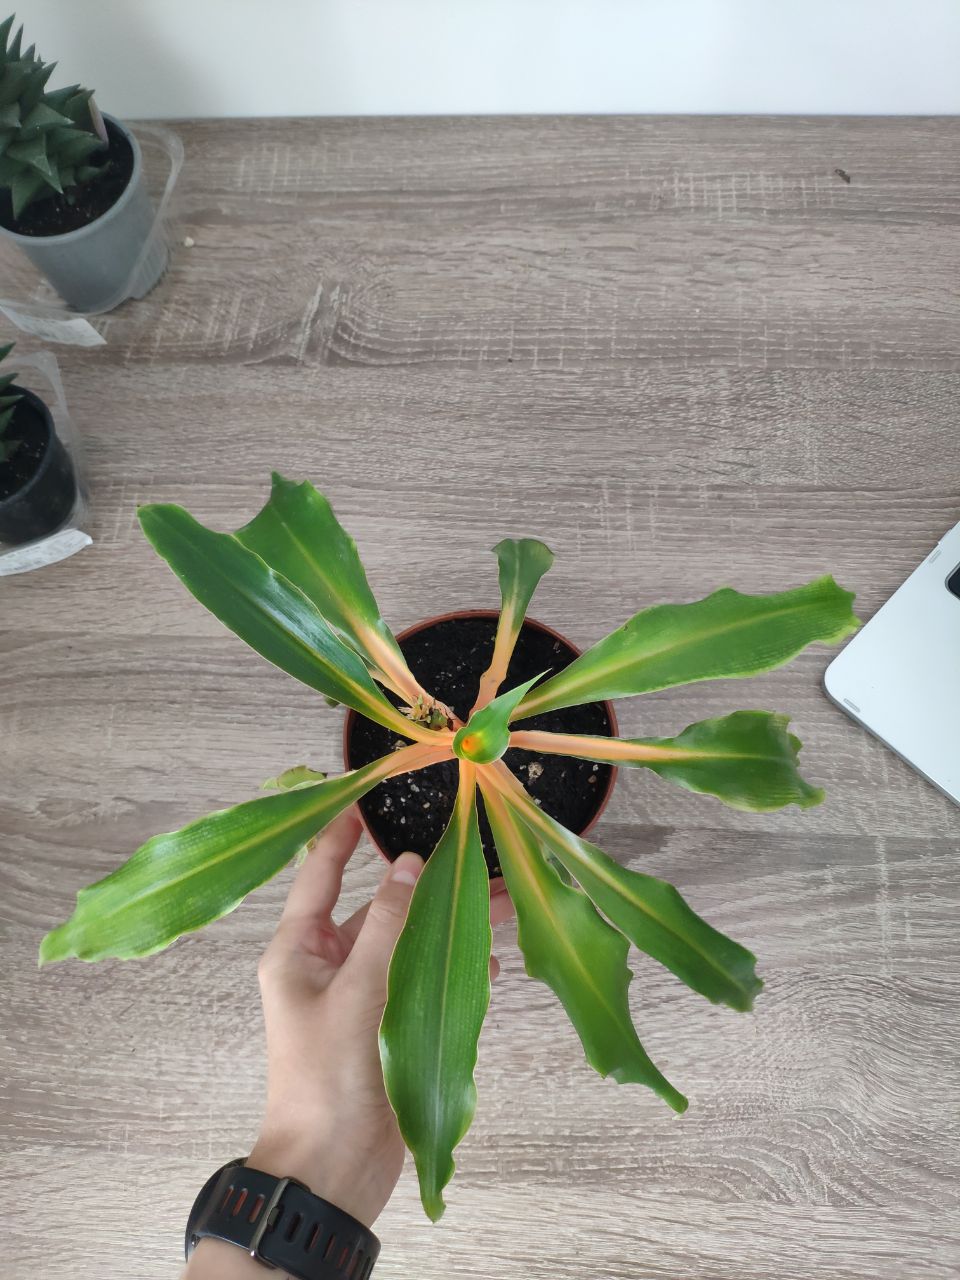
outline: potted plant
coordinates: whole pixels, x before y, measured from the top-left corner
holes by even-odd
[[[16,546],[42,537],[56,530],[67,520],[74,508],[78,493],[76,473],[71,459],[57,433],[52,414],[46,404],[33,392],[15,385],[16,373],[2,373],[0,377],[0,543]],[[0,348],[0,366],[13,350],[13,343]]]
[[[147,955],[234,909],[246,894],[272,876],[342,810],[359,801],[369,829],[388,857],[406,847],[429,854],[392,960],[380,1044],[387,1090],[417,1167],[424,1207],[434,1220],[443,1212],[442,1190],[453,1174],[453,1151],[472,1122],[477,1041],[489,999],[489,877],[501,870],[517,910],[519,943],[530,975],[547,983],[565,1006],[592,1067],[622,1083],[643,1082],[679,1112],[688,1102],[649,1059],[629,1014],[627,952],[631,942],[709,1000],[747,1011],[761,987],[752,953],[702,920],[670,884],[620,865],[581,836],[611,786],[613,767],[643,768],[737,808],[758,811],[817,804],[823,796],[797,772],[798,743],[781,715],[751,709],[691,725],[673,738],[619,739],[609,700],[701,680],[744,676],[781,666],[813,641],[837,642],[856,628],[851,596],[828,577],[777,594],[752,596],[724,588],[695,603],[649,606],[580,656],[550,629],[524,620],[532,594],[553,559],[548,547],[536,540],[506,540],[497,546],[502,609],[433,619],[396,641],[381,616],[354,544],[316,489],[275,476],[270,500],[252,521],[232,534],[212,532],[175,505],[144,506],[139,517],[147,538],[194,596],[265,658],[348,710],[346,774],[326,779],[301,765],[272,781],[285,790],[194,821],[180,831],[151,838],[112,875],[80,891],[74,916],[42,940],[40,962]]]
[[[91,91],[76,85],[50,91],[46,85],[56,64],[46,64],[37,57],[34,48],[22,49],[22,26],[12,37],[13,15],[0,24],[0,235],[20,246],[68,304],[81,311],[105,311],[129,296],[143,297],[156,282],[166,265],[166,250],[153,240],[154,213],[144,181],[142,156],[135,136],[119,121],[98,111]]]

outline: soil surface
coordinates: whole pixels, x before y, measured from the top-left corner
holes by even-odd
[[[49,433],[47,423],[41,414],[27,401],[22,400],[15,406],[11,420],[4,434],[4,441],[20,441],[19,446],[10,458],[0,463],[0,502],[14,496],[30,481],[39,469],[49,444]],[[8,394],[16,394],[17,388],[11,385]]]
[[[25,209],[18,220],[13,218],[11,197],[8,190],[0,190],[0,225],[9,230],[25,236],[43,237],[63,234],[88,225],[112,208],[125,190],[133,173],[134,160],[133,149],[124,134],[107,120],[109,147],[100,152],[93,152],[87,162],[100,168],[100,174],[81,185],[67,188],[64,193],[38,198]]]
[[[358,802],[366,821],[392,859],[407,850],[429,857],[451,817],[458,780],[458,762],[450,761],[383,782]],[[475,699],[481,675],[488,666],[493,650],[497,618],[446,619],[399,642],[412,672],[428,691],[466,721]],[[502,759],[547,813],[578,834],[585,829],[600,807],[611,771],[609,766],[560,756],[544,756],[511,748]],[[537,627],[525,622],[502,689],[512,687],[545,671],[555,672],[567,667],[576,655],[573,650]],[[609,736],[613,730],[602,702],[545,713],[516,723],[516,727]],[[359,767],[392,752],[404,740],[392,731],[357,715],[348,745],[349,767]],[[491,877],[501,874],[495,847],[481,799],[478,795],[481,837]],[[387,696],[397,705],[402,701],[388,692]]]

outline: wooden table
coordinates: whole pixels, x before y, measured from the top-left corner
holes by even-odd
[[[316,481],[356,536],[387,616],[398,628],[440,609],[497,604],[493,543],[506,534],[544,537],[559,555],[534,611],[583,644],[651,601],[696,599],[719,584],[769,591],[833,570],[869,616],[959,516],[960,138],[955,120],[727,119],[272,120],[184,125],[183,234],[193,238],[160,288],[105,321],[106,348],[59,350],[70,403],[86,437],[97,544],[66,564],[0,583],[2,1023],[3,1275],[98,1280],[174,1276],[186,1209],[208,1170],[249,1146],[257,1124],[264,1066],[254,969],[289,883],[285,873],[224,921],[147,962],[35,969],[39,935],[70,912],[76,888],[112,869],[148,835],[253,794],[262,779],[295,762],[337,768],[341,718],[236,641],[185,594],[136,529],[137,502],[175,500],[218,527],[234,528],[264,501],[271,467]],[[810,777],[829,790],[822,809],[751,817],[641,775],[622,779],[598,837],[618,858],[676,881],[703,914],[757,950],[768,985],[753,1017],[712,1008],[647,961],[636,961],[635,1014],[645,1043],[693,1104],[677,1119],[648,1092],[597,1080],[550,992],[524,978],[509,927],[498,940],[504,969],[481,1046],[480,1105],[442,1226],[422,1218],[410,1170],[382,1221],[382,1277],[679,1280],[948,1280],[960,1267],[959,866],[957,809],[825,701],[823,649],[760,681],[703,685],[621,705],[624,732],[665,732],[742,705],[793,713]],[[368,850],[348,873],[347,909],[370,893],[380,869]]]

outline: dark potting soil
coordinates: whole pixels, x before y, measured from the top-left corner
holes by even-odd
[[[28,401],[22,400],[14,407],[13,415],[3,437],[5,441],[19,442],[19,446],[11,457],[0,463],[0,501],[6,500],[24,488],[38,471],[50,442],[48,425],[43,416]],[[16,387],[11,387],[10,392],[16,393]]]
[[[133,172],[134,158],[132,146],[124,134],[109,121],[105,121],[110,146],[91,155],[87,163],[98,166],[100,174],[81,185],[67,188],[64,193],[40,198],[31,203],[18,219],[14,219],[9,190],[0,191],[0,224],[6,229],[25,236],[43,237],[63,234],[88,225],[112,208],[128,185]]]
[[[392,859],[407,850],[428,857],[440,838],[451,817],[458,781],[458,762],[449,761],[382,782],[359,802],[364,818]],[[481,677],[492,656],[497,618],[481,617],[444,620],[399,642],[412,671],[424,688],[466,721],[474,701]],[[502,759],[549,815],[578,834],[589,824],[601,805],[611,771],[609,766],[570,758],[509,749]],[[535,626],[524,623],[502,690],[513,687],[545,671],[552,673],[567,667],[576,655],[571,648]],[[540,714],[515,724],[528,729],[610,736],[613,727],[602,702]],[[397,734],[358,715],[348,743],[349,767],[359,767],[392,752],[402,740]],[[495,845],[479,795],[480,831],[490,876],[500,875]],[[402,701],[388,693],[395,705]]]

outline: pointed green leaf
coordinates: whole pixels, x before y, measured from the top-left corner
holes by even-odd
[[[309,686],[407,737],[423,739],[425,732],[411,723],[386,699],[355,652],[336,635],[303,593],[232,535],[210,531],[179,506],[155,505],[140,508],[139,520],[148,539],[188,589],[216,617],[265,658]]]
[[[690,908],[675,887],[660,879],[623,868],[603,851],[567,830],[539,809],[518,784],[510,783],[507,799],[549,850],[574,878],[602,914],[639,949],[658,961],[693,989],[715,1003],[722,1003],[741,1011],[749,1010],[762,985],[755,972],[756,958],[748,950],[710,926]]]
[[[305,765],[292,766],[276,777],[265,780],[261,785],[263,790],[290,790],[311,785],[326,779],[326,774],[317,771]]]
[[[235,909],[247,894],[277,873],[301,848],[341,812],[388,775],[395,763],[393,758],[309,787],[263,797],[208,815],[176,832],[152,837],[117,871],[78,892],[76,911],[68,921],[46,935],[40,946],[41,965],[73,957],[91,961],[107,957],[130,958],[148,955]]]
[[[793,590],[775,594],[749,596],[726,587],[699,601],[690,604],[654,606],[639,613],[529,695],[517,710],[517,719],[577,704],[634,695],[700,680],[749,676],[783,665],[813,641],[838,642],[859,626],[851,608],[853,593],[842,590],[829,575]]]
[[[8,64],[5,69],[0,88],[0,105],[5,106],[13,102],[17,102],[32,74],[30,68],[23,64],[15,65]]]
[[[35,130],[47,130],[57,126],[72,125],[72,121],[67,117],[43,101],[39,101],[31,110],[21,122],[22,131]]]
[[[12,14],[6,19],[0,22],[0,54],[7,53],[7,45],[11,30],[16,16]]]
[[[93,91],[72,86],[73,91],[64,102],[54,104],[77,125],[86,128],[92,126],[92,114],[90,105],[93,97]]]
[[[623,739],[551,733],[518,731],[511,734],[510,745],[521,749],[572,756],[627,767],[647,768],[691,791],[715,796],[732,808],[755,812],[772,811],[794,803],[803,809],[823,802],[823,791],[808,784],[798,772],[799,739],[788,731],[789,717],[762,711],[746,710],[692,724],[675,737]]]
[[[45,181],[38,173],[28,170],[22,170],[14,175],[10,182],[13,215],[16,220],[28,206],[42,193],[50,193],[50,189]]]
[[[20,112],[19,103],[15,101],[0,107],[0,128],[16,130],[20,128]]]
[[[420,688],[410,673],[397,642],[384,621],[367,579],[355,542],[339,523],[328,500],[307,482],[297,484],[274,473],[270,500],[252,521],[235,532],[236,538],[300,589],[327,621],[375,670],[383,673],[397,692],[414,701]]]
[[[554,556],[549,547],[535,539],[504,539],[493,548],[498,560],[501,606],[493,654],[490,665],[482,677],[475,709],[483,707],[493,698],[504,679],[532,596],[540,580],[553,564]]]
[[[45,137],[42,133],[26,141],[14,143],[6,147],[5,156],[18,161],[34,169],[45,181],[57,191],[61,190],[55,164],[51,160],[47,154]]]
[[[102,144],[98,138],[87,131],[70,124],[69,126],[53,128],[47,133],[48,151],[56,154],[60,166],[77,164],[96,152],[102,150]]]
[[[557,994],[582,1042],[587,1061],[601,1076],[610,1076],[619,1083],[641,1083],[651,1088],[678,1113],[686,1110],[687,1100],[664,1077],[645,1052],[631,1021],[627,992],[632,975],[627,965],[628,940],[603,920],[585,894],[565,882],[543,855],[538,840],[495,791],[483,787],[484,800],[506,884],[517,913],[518,940],[528,975],[547,984]]]
[[[387,1002],[379,1035],[385,1084],[404,1139],[415,1159],[424,1209],[433,1221],[438,1220],[445,1208],[442,1193],[454,1172],[453,1152],[470,1127],[476,1104],[475,1070],[478,1039],[489,1000],[489,961],[491,945],[488,878],[477,821],[474,773],[471,765],[461,765],[461,783],[451,822],[421,873],[390,965]]]
[[[454,737],[453,750],[460,758],[481,764],[490,763],[500,758],[506,750],[510,739],[509,721],[516,707],[527,692],[541,677],[542,673],[499,696],[471,716],[467,724],[457,731]]]

